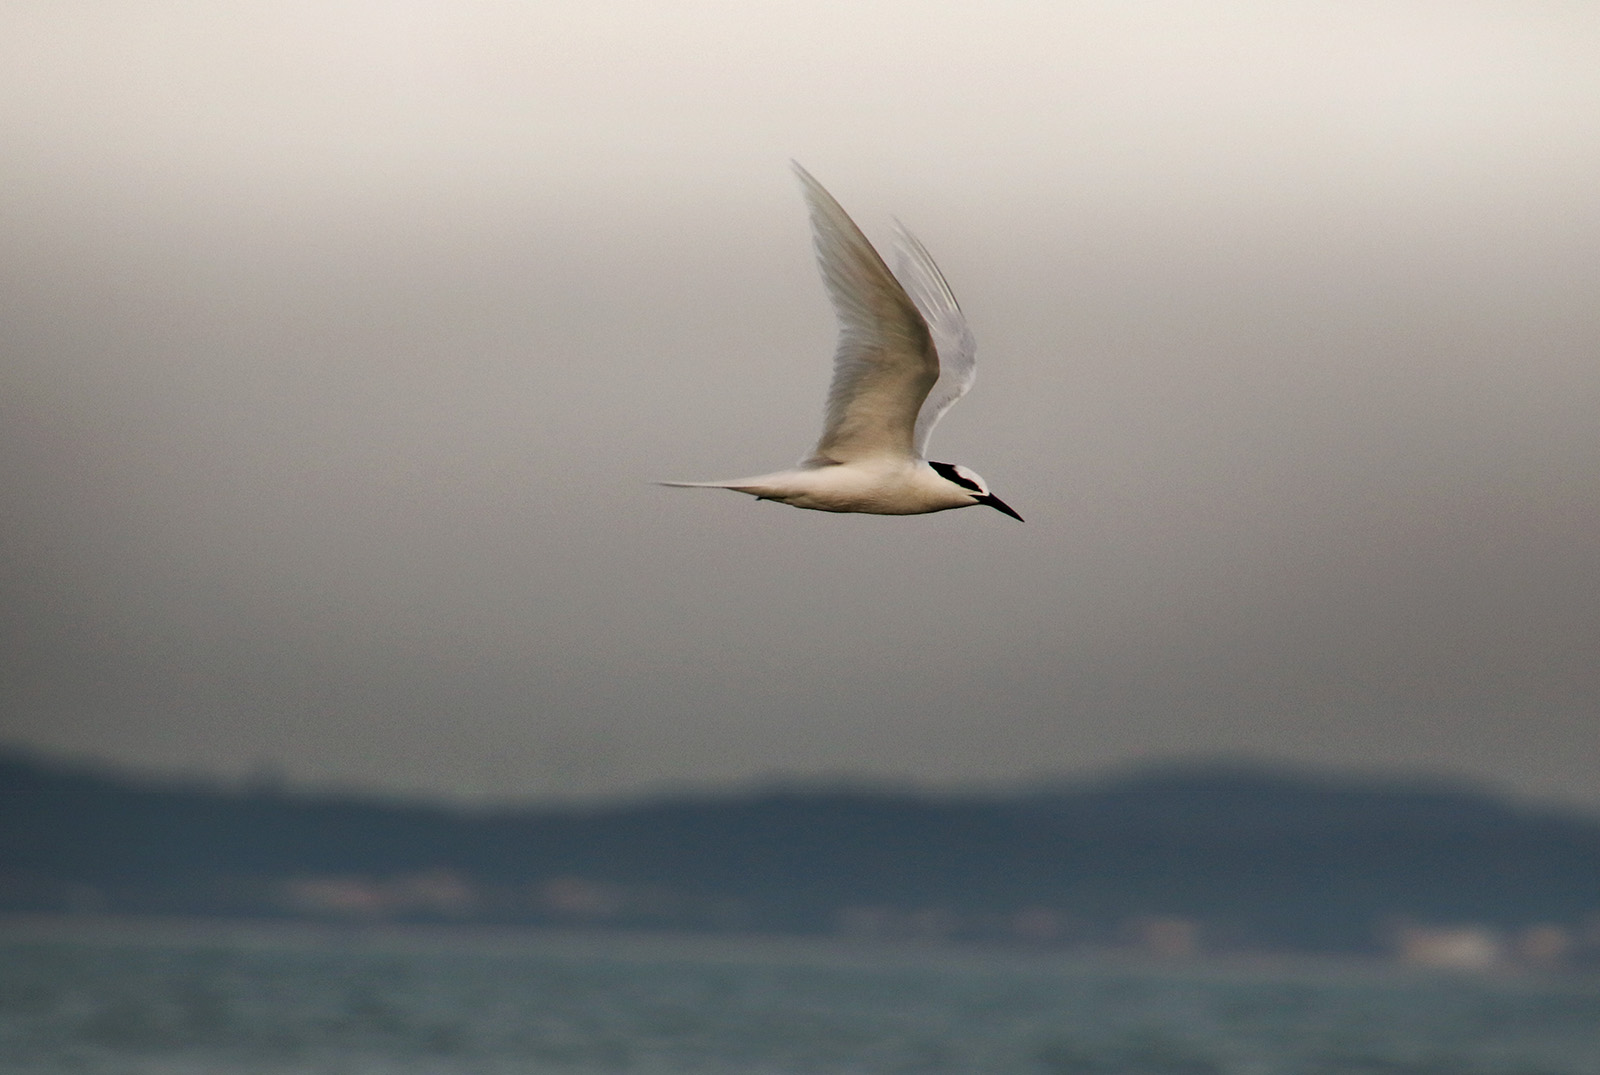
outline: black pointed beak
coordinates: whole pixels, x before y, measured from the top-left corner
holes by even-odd
[[[1022,516],[996,496],[989,494],[974,497],[978,503],[987,505],[1019,521],[1025,521]]]

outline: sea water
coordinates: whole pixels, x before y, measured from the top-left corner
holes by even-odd
[[[112,1073],[119,1075],[590,1075],[594,1073],[818,1073],[989,1073],[1009,1075],[1595,1075],[1600,1072],[1600,991],[1592,981],[1447,975],[1347,966],[1137,965],[1082,957],[856,949],[778,942],[511,934],[472,938],[387,932],[11,930],[0,936],[0,1070],[9,1074]]]

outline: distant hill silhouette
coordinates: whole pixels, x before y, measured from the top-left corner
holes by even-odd
[[[844,930],[879,936],[969,937],[1067,944],[1113,943],[1144,921],[1181,921],[1225,947],[1347,952],[1372,950],[1397,923],[1471,923],[1508,931],[1548,922],[1577,933],[1600,914],[1600,820],[1524,808],[1472,790],[1434,785],[1358,782],[1240,767],[1210,766],[1143,771],[1090,783],[1024,793],[950,796],[856,790],[782,790],[666,798],[590,807],[473,810],[423,802],[156,783],[9,754],[0,756],[0,910],[256,916],[353,916],[817,933]]]

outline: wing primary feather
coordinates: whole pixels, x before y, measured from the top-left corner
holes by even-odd
[[[812,465],[886,456],[912,458],[919,411],[940,376],[938,351],[925,314],[837,201],[798,163],[793,163],[808,204],[819,268],[841,326],[821,438],[807,463]]]
[[[927,443],[934,427],[940,419],[971,387],[975,378],[975,339],[947,281],[922,243],[900,222],[896,221],[896,264],[897,276],[927,324],[938,358],[940,371],[938,379],[921,406],[914,428],[913,447],[918,456],[925,456]]]

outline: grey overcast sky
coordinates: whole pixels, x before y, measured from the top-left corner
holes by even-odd
[[[1600,808],[1600,6],[1557,2],[966,3],[410,1],[22,3],[0,11],[0,623],[0,742],[59,755],[231,779],[272,770],[293,783],[482,797],[589,796],[791,779],[879,780],[950,788],[1082,775],[1133,762],[1226,755],[1367,771],[1426,771]],[[816,437],[835,328],[815,271],[790,157],[810,168],[878,240],[898,215],[930,246],[979,337],[978,387],[940,426],[933,455],[978,469],[1029,522],[977,510],[914,518],[830,516],[650,480],[716,478],[786,466]]]

